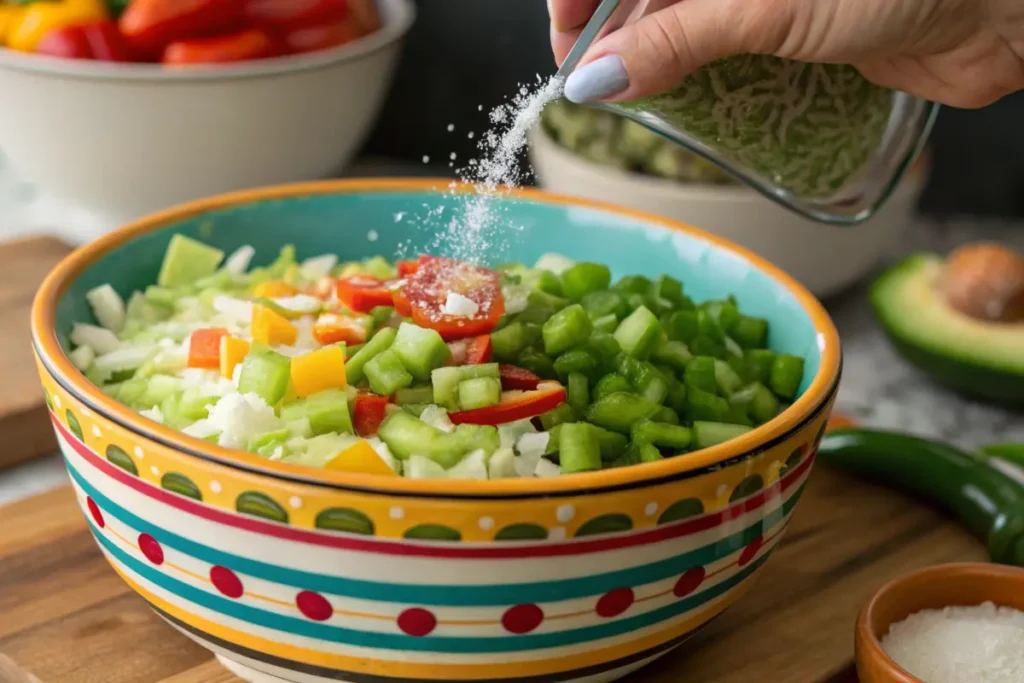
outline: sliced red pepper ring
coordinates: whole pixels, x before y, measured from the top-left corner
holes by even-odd
[[[219,369],[220,365],[220,359],[221,339],[227,335],[228,331],[223,328],[204,328],[193,331],[190,337],[187,367],[194,368]]]
[[[320,345],[325,345],[343,342],[350,345],[361,344],[366,341],[371,320],[363,317],[358,318],[331,313],[320,315],[313,327],[313,337]]]
[[[338,300],[351,310],[362,313],[369,313],[375,307],[393,305],[393,283],[364,275],[359,275],[348,278],[337,280],[336,291]]]
[[[454,424],[496,425],[536,417],[556,408],[566,400],[566,389],[557,383],[543,383],[534,391],[516,391],[504,392],[500,404],[478,409],[451,413],[449,417]]]
[[[373,436],[377,434],[380,425],[386,417],[386,412],[390,397],[361,392],[357,394],[353,414],[353,425],[358,435],[365,437]]]
[[[526,369],[511,365],[503,364],[498,366],[503,390],[516,390],[531,391],[537,388],[541,382],[541,378],[534,373]]]
[[[421,257],[418,269],[404,279],[400,291],[392,299],[400,313],[407,304],[413,321],[417,325],[437,330],[446,341],[490,333],[504,313],[504,303],[500,286],[500,276],[493,271],[449,258],[437,257]],[[452,315],[445,313],[446,302],[453,293],[473,301],[477,310],[471,315]]]

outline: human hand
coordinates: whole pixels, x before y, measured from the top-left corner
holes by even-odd
[[[619,11],[642,10],[642,15],[598,39],[566,83],[566,97],[574,102],[631,100],[672,89],[702,65],[738,53],[770,54],[799,61],[851,64],[874,83],[955,107],[972,108],[985,106],[1014,91],[1024,89],[1024,3],[1019,0],[649,0],[645,9],[637,7],[639,0],[626,0]],[[552,44],[558,64],[562,62],[600,0],[548,0],[552,23]]]

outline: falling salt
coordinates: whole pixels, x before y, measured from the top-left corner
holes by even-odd
[[[379,239],[379,235],[377,231],[372,229],[368,231],[367,236],[368,241],[375,242]]]
[[[492,259],[507,246],[509,234],[520,231],[523,226],[503,220],[501,203],[497,200],[511,188],[521,185],[524,178],[519,167],[519,154],[526,144],[527,131],[538,123],[544,106],[562,96],[564,80],[554,77],[546,81],[538,78],[538,86],[522,86],[511,100],[495,108],[488,114],[493,127],[482,136],[478,143],[480,158],[470,161],[466,167],[458,170],[459,178],[476,190],[470,196],[453,192],[448,197],[465,208],[439,230],[434,224],[435,236],[431,246],[435,252],[443,252],[461,260],[479,263]],[[452,153],[449,158],[456,159],[456,154]]]
[[[468,140],[469,139],[473,139],[474,137],[474,132],[470,131],[467,135]]]
[[[451,152],[453,153],[450,153],[449,158],[454,161],[457,157],[457,155],[455,152]]]
[[[455,125],[453,124],[448,124],[447,128],[448,132],[453,132],[455,129]]]
[[[424,155],[422,158],[422,162],[427,165],[430,161],[430,157],[428,155]]]

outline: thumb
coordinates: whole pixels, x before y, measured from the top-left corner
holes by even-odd
[[[670,90],[703,65],[721,58],[742,52],[772,52],[782,44],[788,26],[784,6],[790,3],[773,0],[682,0],[646,16],[613,32],[593,45],[584,61],[566,80],[565,95],[569,100],[579,103],[601,100],[620,101],[630,100]]]

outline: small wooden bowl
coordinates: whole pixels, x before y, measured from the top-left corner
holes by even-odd
[[[923,683],[892,660],[882,648],[881,641],[892,625],[921,610],[943,608],[947,606],[970,606],[988,602],[1024,611],[1024,569],[988,563],[953,563],[926,568],[892,580],[878,591],[861,611],[857,619],[855,639],[856,665],[861,683]]]

